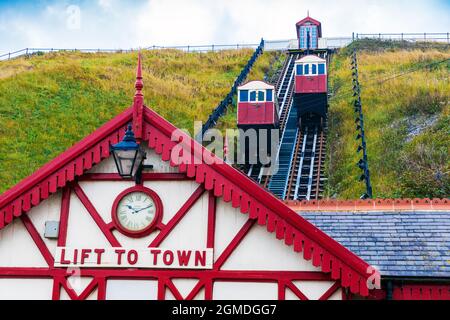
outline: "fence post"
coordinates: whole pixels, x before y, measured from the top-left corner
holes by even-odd
[[[401,38],[402,42],[404,39],[404,35],[405,34],[401,33]]]
[[[352,36],[352,41],[356,40],[355,39],[355,34],[353,31]]]
[[[447,34],[447,43],[450,43],[450,34],[448,31]]]
[[[11,53],[9,51],[8,55],[8,59],[9,61],[11,57]]]
[[[424,33],[424,41],[426,41],[426,33]]]
[[[212,46],[212,52],[214,52],[214,43]]]

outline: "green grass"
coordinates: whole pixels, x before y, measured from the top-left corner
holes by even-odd
[[[137,53],[98,54],[72,53],[47,54],[13,60],[0,63],[0,192],[4,191],[18,182],[117,115],[131,105],[134,93],[135,70],[137,59]],[[143,52],[144,95],[146,104],[178,127],[193,130],[193,120],[205,121],[210,113],[228,92],[235,79],[252,54],[253,50],[234,50],[211,53],[185,53],[173,50]],[[258,76],[265,72],[271,59],[270,54],[265,54],[257,61],[252,74]]]
[[[374,196],[379,198],[398,197],[450,197],[450,163],[449,159],[450,139],[450,110],[449,106],[450,88],[449,75],[450,61],[427,67],[430,63],[450,58],[450,49],[445,47],[421,49],[390,47],[373,51],[369,46],[361,47],[354,45],[357,49],[364,49],[358,56],[360,80],[362,88],[362,102],[365,119],[365,126],[368,148],[368,153]],[[365,190],[364,184],[356,180],[362,171],[355,166],[361,156],[356,153],[357,148],[355,118],[352,106],[353,102],[349,50],[344,50],[339,54],[334,56],[330,73],[330,90],[334,96],[330,100],[328,152],[326,167],[329,180],[327,187],[327,196],[347,199],[358,198]],[[407,72],[415,68],[416,72]]]

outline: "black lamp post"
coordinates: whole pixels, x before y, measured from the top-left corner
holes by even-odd
[[[144,165],[143,163],[146,158],[146,153],[142,150],[140,145],[136,141],[134,133],[132,130],[132,125],[129,123],[125,136],[122,141],[117,144],[110,146],[110,151],[114,158],[115,163],[120,176],[123,178],[134,178],[137,184],[142,184],[142,169],[151,169],[154,167],[151,165]]]

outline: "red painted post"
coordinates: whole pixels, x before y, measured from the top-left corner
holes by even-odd
[[[138,62],[135,87],[136,91],[133,104],[133,130],[136,138],[139,142],[143,136],[143,115],[144,99],[142,91],[144,85],[143,83],[142,70],[141,59],[141,55],[139,52],[138,58]]]

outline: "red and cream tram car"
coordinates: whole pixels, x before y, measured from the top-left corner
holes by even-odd
[[[313,115],[325,118],[327,113],[327,92],[328,88],[327,83],[327,61],[315,55],[308,55],[295,62],[295,105],[298,109],[298,115],[300,119],[306,115],[311,116]]]
[[[244,129],[252,128],[255,129],[267,129],[276,128],[278,125],[278,110],[275,93],[275,88],[274,86],[262,81],[251,81],[238,88],[238,127]]]
[[[240,130],[240,151],[241,161],[250,164],[258,164],[261,160],[259,156],[264,153],[269,155],[272,146],[271,141],[272,130],[277,130],[279,124],[278,107],[275,90],[275,87],[263,81],[251,81],[239,87],[238,88],[238,120],[237,125]]]

